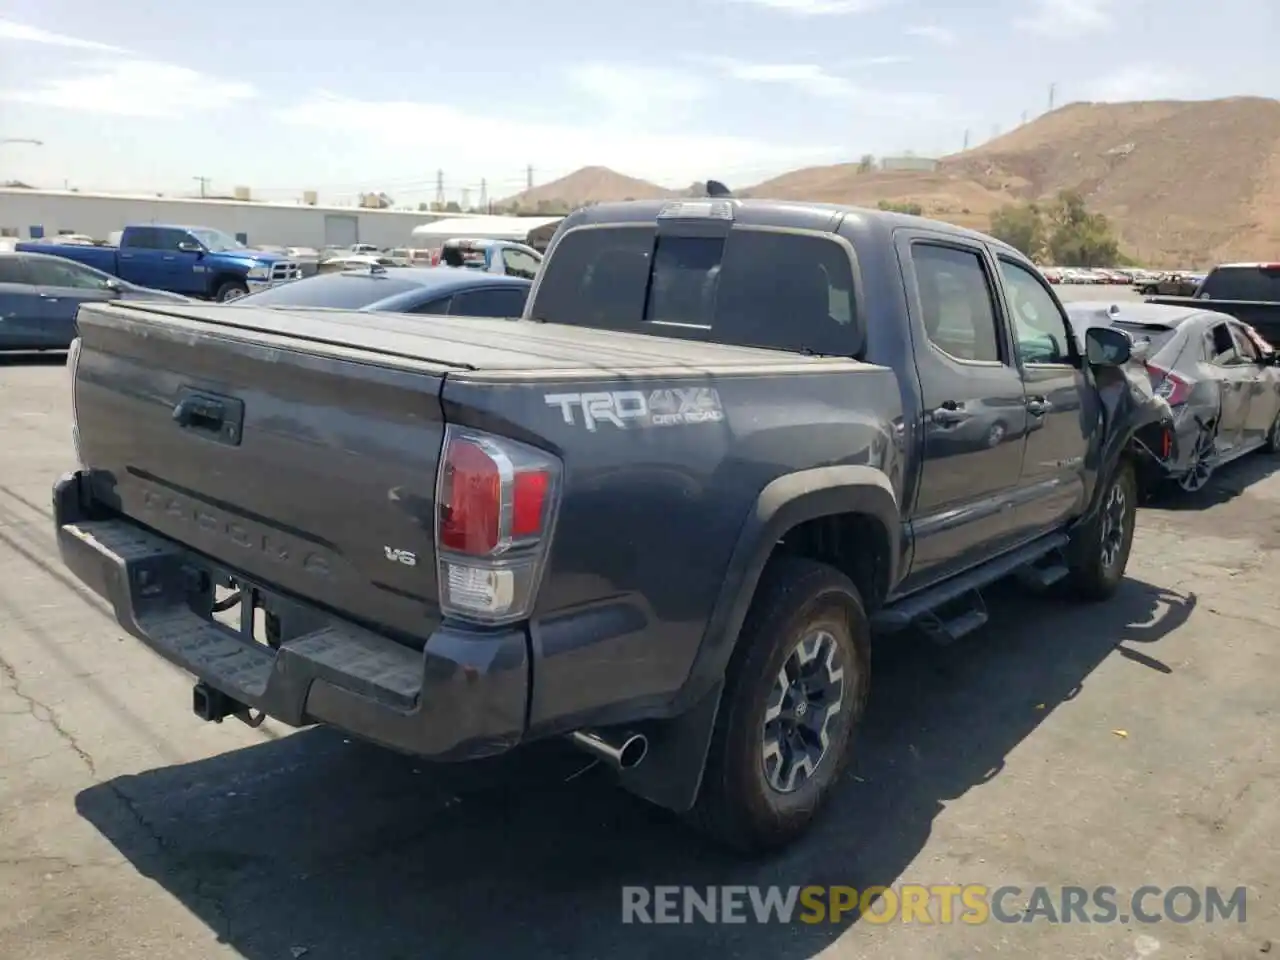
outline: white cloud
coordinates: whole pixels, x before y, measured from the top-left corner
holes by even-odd
[[[1156,65],[1139,63],[1125,67],[1111,74],[1101,77],[1082,88],[1081,99],[1097,102],[1125,102],[1186,96],[1194,92],[1195,78],[1185,73],[1176,72]]]
[[[685,184],[712,171],[774,170],[807,163],[830,162],[843,154],[837,146],[782,144],[747,137],[701,133],[656,133],[641,123],[622,125],[579,125],[487,116],[462,111],[448,104],[405,101],[363,101],[321,91],[298,105],[279,111],[281,121],[315,131],[318,138],[340,131],[344,141],[359,142],[372,152],[392,151],[430,158],[441,157],[441,145],[447,145],[448,163],[457,169],[492,169],[495,156],[537,157],[541,169],[566,171],[588,165],[602,165],[625,171],[642,171],[644,176],[668,183]]]
[[[908,27],[905,32],[909,35],[927,40],[940,46],[952,46],[958,41],[954,32],[944,27],[926,24]]]
[[[731,79],[744,82],[789,86],[814,97],[842,101],[862,116],[887,116],[898,115],[907,110],[918,112],[936,110],[939,106],[938,98],[925,94],[878,90],[860,85],[846,78],[830,72],[820,65],[807,63],[750,63],[727,58],[713,58],[710,62]]]
[[[704,98],[709,91],[705,79],[686,72],[667,68],[613,64],[602,62],[589,62],[568,67],[565,72],[566,77],[579,93],[599,102],[612,120],[636,119],[647,116],[671,118],[672,114]]]
[[[1114,25],[1113,10],[1114,0],[1035,0],[1035,8],[1032,16],[1015,21],[1017,27],[1028,32],[1053,37],[1076,37],[1106,31]]]
[[[122,53],[126,52],[122,48],[92,40],[88,40],[49,31],[26,24],[0,18],[0,41],[22,42],[98,51]]]
[[[858,14],[881,8],[894,0],[726,0],[731,3],[749,4],[779,11],[798,16],[826,16]]]
[[[80,65],[80,71],[38,81],[34,86],[23,89],[0,90],[0,100],[106,115],[151,118],[174,118],[254,97],[257,93],[249,83],[215,78],[182,66],[141,60],[119,60]]]

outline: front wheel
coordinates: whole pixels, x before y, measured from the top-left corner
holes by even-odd
[[[248,287],[244,282],[236,280],[227,281],[220,285],[215,293],[214,300],[221,303],[230,302],[248,294]]]
[[[1137,485],[1133,465],[1127,460],[1121,460],[1102,493],[1100,508],[1092,519],[1074,533],[1069,549],[1069,586],[1078,598],[1089,601],[1106,600],[1114,594],[1123,578],[1130,552],[1135,528],[1137,500]]]
[[[697,827],[728,846],[747,854],[783,847],[804,833],[816,818],[848,762],[869,689],[870,628],[858,590],[848,578],[829,566],[805,559],[782,557],[771,560],[762,577],[728,671],[699,798],[690,816]]]

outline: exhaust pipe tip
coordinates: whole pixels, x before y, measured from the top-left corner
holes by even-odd
[[[598,758],[606,761],[619,770],[629,770],[637,766],[646,758],[648,750],[648,741],[646,735],[635,733],[627,733],[615,736],[606,735],[595,731],[580,730],[570,734],[570,738],[575,745]]]

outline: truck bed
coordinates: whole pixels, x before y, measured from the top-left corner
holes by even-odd
[[[237,578],[340,611],[415,646],[424,641],[439,621],[435,569],[435,489],[446,418],[442,395],[447,377],[463,377],[474,392],[450,417],[465,416],[490,402],[484,376],[524,379],[516,404],[528,425],[538,381],[653,380],[655,373],[680,378],[755,376],[798,368],[813,373],[840,373],[838,364],[858,364],[749,349],[514,321],[317,310],[282,311],[251,307],[113,303],[87,305],[80,310],[75,405],[81,460],[91,472],[95,501],[230,568]],[[383,553],[392,548],[414,555],[414,566],[388,563]],[[184,422],[183,404],[194,399],[200,412]]]

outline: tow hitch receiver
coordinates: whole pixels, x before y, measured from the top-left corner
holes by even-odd
[[[247,705],[243,704],[201,680],[195,684],[193,690],[193,709],[196,715],[206,721],[220,723],[228,716],[236,717],[252,727],[260,726],[264,718],[260,712],[255,715]]]

